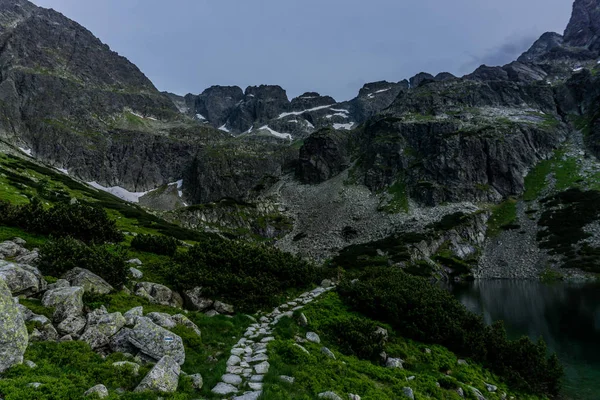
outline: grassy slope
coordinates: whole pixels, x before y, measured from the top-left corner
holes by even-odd
[[[347,309],[335,293],[329,293],[303,310],[309,322],[309,326],[305,328],[299,326],[294,319],[284,318],[275,330],[276,340],[271,343],[269,348],[271,368],[265,380],[267,387],[263,398],[267,400],[312,399],[319,393],[330,390],[345,398],[350,394],[359,394],[363,400],[388,400],[397,399],[404,386],[414,389],[416,399],[432,398],[437,399],[461,399],[456,390],[459,386],[463,389],[467,398],[473,398],[469,386],[477,387],[488,399],[500,399],[502,394],[506,393],[519,399],[537,399],[538,397],[512,392],[503,384],[501,379],[481,367],[470,362],[466,365],[457,365],[458,356],[440,346],[427,345],[402,338],[394,333],[388,326],[383,325],[390,334],[390,339],[385,349],[389,356],[402,358],[405,362],[405,369],[388,369],[375,363],[342,354],[333,341],[327,340],[326,325],[334,321],[354,314]],[[294,345],[294,335],[303,337],[307,331],[314,331],[321,336],[321,344],[306,343],[302,345],[311,352],[310,356]],[[336,355],[336,360],[329,359],[320,352],[322,345],[327,347]],[[497,393],[488,393],[483,382],[499,386]],[[295,377],[295,382],[291,384],[279,380],[280,374]],[[425,348],[430,348],[431,353],[426,353]],[[436,382],[442,383],[442,387],[437,387]]]

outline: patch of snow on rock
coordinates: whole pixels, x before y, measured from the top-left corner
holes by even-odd
[[[199,120],[203,121],[207,119],[202,115],[200,114],[196,114],[196,118]]]
[[[230,131],[226,126],[226,124],[225,124],[220,127],[218,129],[225,132],[230,133]]]
[[[336,123],[333,125],[334,129],[341,130],[339,129],[347,130],[351,130],[354,125],[354,123],[352,122],[344,124]]]
[[[143,196],[149,192],[131,192],[125,189],[118,186],[110,187],[105,187],[101,185],[94,181],[86,183],[95,188],[109,193],[126,201],[134,203],[139,203],[139,198]]]
[[[278,119],[281,119],[291,115],[300,115],[304,113],[309,112],[316,111],[329,108],[333,106],[333,104],[330,105],[320,106],[305,110],[301,111],[297,111],[287,112],[283,113],[278,116]]]
[[[31,157],[32,157],[32,151],[31,149],[27,149],[20,147],[19,146],[19,150],[26,154],[27,155]]]
[[[263,130],[267,130],[272,135],[282,139],[286,139],[290,140],[292,139],[291,134],[287,133],[281,133],[274,130],[267,125],[264,126],[259,129]]]

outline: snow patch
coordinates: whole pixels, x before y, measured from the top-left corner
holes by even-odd
[[[573,72],[578,72],[584,69],[582,68],[584,67],[578,67],[574,69],[573,68]]]
[[[287,133],[281,133],[274,130],[267,125],[264,126],[259,129],[263,130],[267,130],[272,135],[282,139],[286,139],[290,140],[292,139],[291,134]]]
[[[196,114],[196,118],[199,120],[203,121],[207,119],[202,115],[200,114]]]
[[[327,114],[326,118],[330,119],[334,117],[334,116],[338,116],[342,118],[349,118],[347,114],[341,113],[334,113],[336,114],[328,115]]]
[[[27,155],[31,157],[32,157],[32,151],[31,149],[27,149],[20,147],[19,146],[19,150],[26,154]]]
[[[306,121],[307,125],[307,127],[311,129],[315,129],[314,125],[309,121]]]
[[[339,130],[351,130],[354,125],[354,123],[352,122],[344,124],[336,123],[333,125],[334,129]]]
[[[376,91],[375,94],[386,92],[392,89],[391,87],[388,88]]]
[[[252,132],[252,131],[254,128],[253,124],[245,133],[249,133]]]
[[[297,123],[300,121],[296,120],[290,120],[286,122],[293,123]]]
[[[278,116],[278,120],[288,116],[293,115],[300,115],[304,113],[309,112],[316,111],[329,108],[333,106],[333,104],[330,105],[320,106],[309,109],[308,109],[301,111],[296,111],[283,113]]]
[[[110,187],[105,187],[101,185],[94,181],[86,183],[89,185],[99,190],[107,192],[126,201],[134,203],[139,203],[139,198],[147,194],[149,192],[131,192],[123,188],[118,186]]]
[[[230,131],[226,126],[226,124],[225,124],[220,127],[218,129],[225,132],[230,133]]]
[[[62,173],[66,175],[69,175],[68,170],[63,168],[57,168],[55,169]]]
[[[332,107],[331,111],[345,113],[345,114],[349,114],[349,111],[344,109],[333,109]]]

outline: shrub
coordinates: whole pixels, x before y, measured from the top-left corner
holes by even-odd
[[[72,204],[68,203],[60,203],[47,209],[38,199],[34,197],[29,204],[21,205],[12,205],[6,202],[0,202],[0,221],[6,225],[19,227],[29,232],[60,237],[70,236],[88,243],[120,242],[124,239],[123,235],[118,229],[114,220],[111,220],[103,209],[79,203]]]
[[[440,344],[455,352],[472,358],[486,365],[496,372],[504,376],[518,388],[536,393],[554,395],[558,392],[563,371],[556,357],[547,357],[545,344],[541,340],[536,343],[525,337],[517,341],[508,340],[502,324],[486,326],[481,317],[470,312],[448,292],[431,284],[427,280],[409,275],[398,268],[388,267],[367,268],[360,276],[358,281],[343,280],[338,290],[343,301],[352,308],[365,314],[371,318],[387,322],[403,336],[424,342]]]
[[[340,351],[346,355],[354,355],[363,359],[376,360],[384,350],[385,340],[384,336],[377,332],[378,327],[374,322],[364,318],[350,317],[342,320],[329,323],[324,328],[330,340],[337,342]]]
[[[307,287],[318,280],[319,275],[316,267],[296,256],[280,251],[275,248],[214,238],[207,238],[199,244],[176,257],[177,263],[171,272],[171,283],[183,290],[200,286],[205,288],[205,296],[224,297],[242,310],[254,310],[261,307],[276,305],[279,297],[288,289]]]
[[[38,262],[38,266],[43,274],[58,277],[72,269],[78,267],[87,269],[103,278],[112,285],[117,287],[125,283],[128,275],[127,254],[125,249],[121,247],[117,247],[111,250],[108,246],[94,245],[88,245],[75,239],[67,237],[51,240],[43,245],[40,249],[40,256]]]
[[[178,246],[178,240],[170,236],[162,236],[141,234],[134,238],[131,243],[131,247],[141,251],[149,252],[160,255],[172,256],[176,253]]]

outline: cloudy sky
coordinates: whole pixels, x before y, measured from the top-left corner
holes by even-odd
[[[304,0],[33,0],[36,4],[57,10],[85,26],[114,50],[130,59],[153,81],[158,88],[180,94],[199,93],[211,85],[239,85],[278,84],[286,89],[290,98],[306,91],[316,91],[344,100],[354,97],[363,83],[380,80],[398,81],[422,71],[433,73],[447,71],[459,75],[468,73],[481,64],[498,65],[512,61],[545,31],[563,32],[570,16],[572,0]]]

